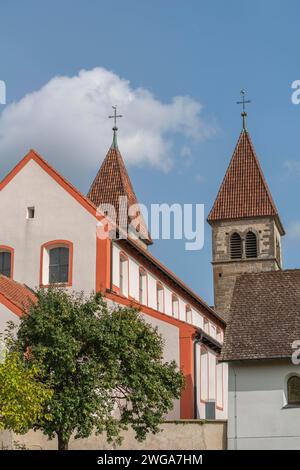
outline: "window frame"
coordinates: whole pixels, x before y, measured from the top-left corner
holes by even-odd
[[[186,323],[193,324],[192,321],[192,309],[190,305],[191,304],[186,304],[185,309],[185,319]],[[188,311],[190,314],[190,321],[188,318]]]
[[[68,240],[53,240],[43,244],[41,247],[40,264],[40,287],[44,287],[61,286],[69,287],[73,285],[73,243]],[[68,277],[68,281],[64,283],[49,283],[49,270],[50,264],[48,260],[47,273],[48,271],[47,278],[47,282],[45,282],[45,251],[49,252],[52,248],[58,248],[60,247],[64,247],[69,249],[69,256]],[[49,254],[47,259],[50,260]]]
[[[172,293],[172,299],[171,297],[172,305],[172,317],[178,319],[180,318],[179,299],[179,297],[174,293]],[[174,307],[176,303],[177,305],[177,312],[174,311]]]
[[[251,229],[250,229],[246,232],[245,239],[245,258],[248,259],[257,259],[259,255],[258,237],[256,232]],[[247,254],[247,250],[249,255],[249,249],[248,244],[249,246],[249,240],[248,235],[255,237],[255,242],[256,256],[248,256]],[[253,239],[254,241],[254,238]]]
[[[6,245],[0,245],[0,252],[5,252],[10,253],[10,276],[7,278],[12,279],[13,279],[14,271],[14,248],[10,246]]]
[[[125,252],[121,251],[119,255],[119,294],[123,296],[129,298],[129,294],[130,290],[129,291],[130,286],[129,281],[129,260],[128,256]],[[123,281],[122,264],[125,263],[127,264],[127,296],[125,291],[125,293],[124,294],[123,287]],[[121,281],[122,278],[122,283]]]
[[[293,373],[288,376],[286,382],[286,403],[287,407],[300,407],[300,398],[299,396],[299,401],[291,401],[289,395],[289,384],[290,380],[296,378],[300,383],[300,376],[296,374]]]
[[[238,231],[234,230],[230,235],[229,240],[229,250],[230,260],[233,261],[239,260],[243,259],[244,252],[243,247],[243,240],[241,235]],[[232,240],[234,236],[238,236],[239,237],[240,245],[240,257],[237,257],[233,256],[232,244]]]
[[[142,305],[148,305],[148,274],[146,269],[142,266],[140,266],[139,269],[139,303]],[[144,277],[145,277],[145,298],[146,302],[144,304],[143,301],[143,293],[141,287],[141,278]],[[141,296],[141,291],[142,293],[142,299]]]
[[[156,284],[156,303],[157,311],[161,313],[165,313],[165,290],[163,284],[159,281],[157,281]],[[159,293],[160,289],[162,292],[162,308],[160,311],[159,306]]]

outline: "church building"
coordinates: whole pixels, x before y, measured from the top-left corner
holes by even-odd
[[[282,270],[281,238],[285,232],[277,210],[263,174],[253,145],[245,124],[246,112],[243,116],[243,128],[215,202],[207,220],[212,228],[214,291],[216,312],[228,321],[220,360],[228,364],[229,370],[228,395],[228,449],[300,449],[300,316],[300,270]]]
[[[227,365],[219,360],[226,324],[224,318],[210,307],[179,278],[150,253],[152,239],[140,213],[138,223],[140,236],[129,231],[124,238],[99,237],[99,230],[104,226],[111,226],[108,212],[101,210],[105,204],[114,206],[118,214],[117,233],[122,225],[120,218],[130,220],[128,212],[119,207],[120,198],[127,198],[129,206],[139,204],[117,143],[117,128],[114,127],[112,144],[86,196],[82,194],[40,155],[32,149],[0,183],[0,328],[2,332],[8,320],[18,321],[34,296],[34,288],[58,285],[74,291],[84,291],[87,295],[93,291],[101,292],[110,305],[133,306],[140,310],[146,321],[158,328],[165,341],[164,357],[166,361],[175,360],[185,376],[185,389],[167,419],[227,419]]]

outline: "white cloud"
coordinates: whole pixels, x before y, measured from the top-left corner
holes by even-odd
[[[168,103],[162,103],[144,88],[133,89],[128,81],[103,68],[96,68],[92,70],[83,70],[73,77],[61,76],[55,77],[39,90],[27,95],[19,101],[6,106],[0,117],[0,153],[1,159],[19,160],[30,148],[34,148],[53,164],[58,164],[59,168],[71,166],[75,169],[92,169],[99,164],[106,154],[112,138],[112,122],[106,117],[112,112],[111,105],[117,104],[120,112],[124,116],[119,125],[119,146],[127,163],[136,165],[147,164],[163,170],[171,169],[173,161],[173,147],[172,138],[179,134],[188,142],[189,140],[198,141],[210,137],[215,131],[201,119],[202,105],[188,96],[176,96]]]

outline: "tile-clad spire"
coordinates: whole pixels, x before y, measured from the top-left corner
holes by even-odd
[[[110,204],[115,208],[117,219],[117,225],[120,226],[121,222],[127,219],[128,223],[131,222],[127,211],[124,215],[124,209],[122,203],[120,207],[120,196],[127,197],[127,208],[138,203],[133,187],[117,144],[117,129],[113,128],[113,141],[111,146],[88,192],[87,197],[98,207],[103,204]],[[139,238],[148,245],[153,243],[141,213],[138,214],[138,222]]]
[[[208,222],[223,220],[271,216],[277,219],[280,231],[284,234],[284,230],[280,220],[279,215],[256,155],[250,136],[247,130],[243,128],[225,176],[212,209],[208,217]]]

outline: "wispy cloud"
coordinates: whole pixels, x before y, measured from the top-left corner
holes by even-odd
[[[0,117],[0,158],[16,160],[16,156],[20,159],[30,148],[34,148],[54,163],[64,161],[64,166],[71,165],[82,169],[97,166],[105,155],[110,144],[112,122],[106,118],[111,111],[111,105],[117,104],[124,117],[120,124],[119,141],[123,156],[128,163],[134,165],[146,164],[165,171],[169,170],[173,163],[173,138],[179,135],[188,143],[183,145],[182,156],[189,158],[188,142],[205,140],[215,132],[202,118],[202,107],[199,102],[187,96],[176,96],[168,103],[161,102],[150,92],[143,88],[133,88],[130,82],[103,68],[96,68],[92,70],[81,70],[77,76],[56,76],[39,90],[27,95],[19,101],[6,106]]]

